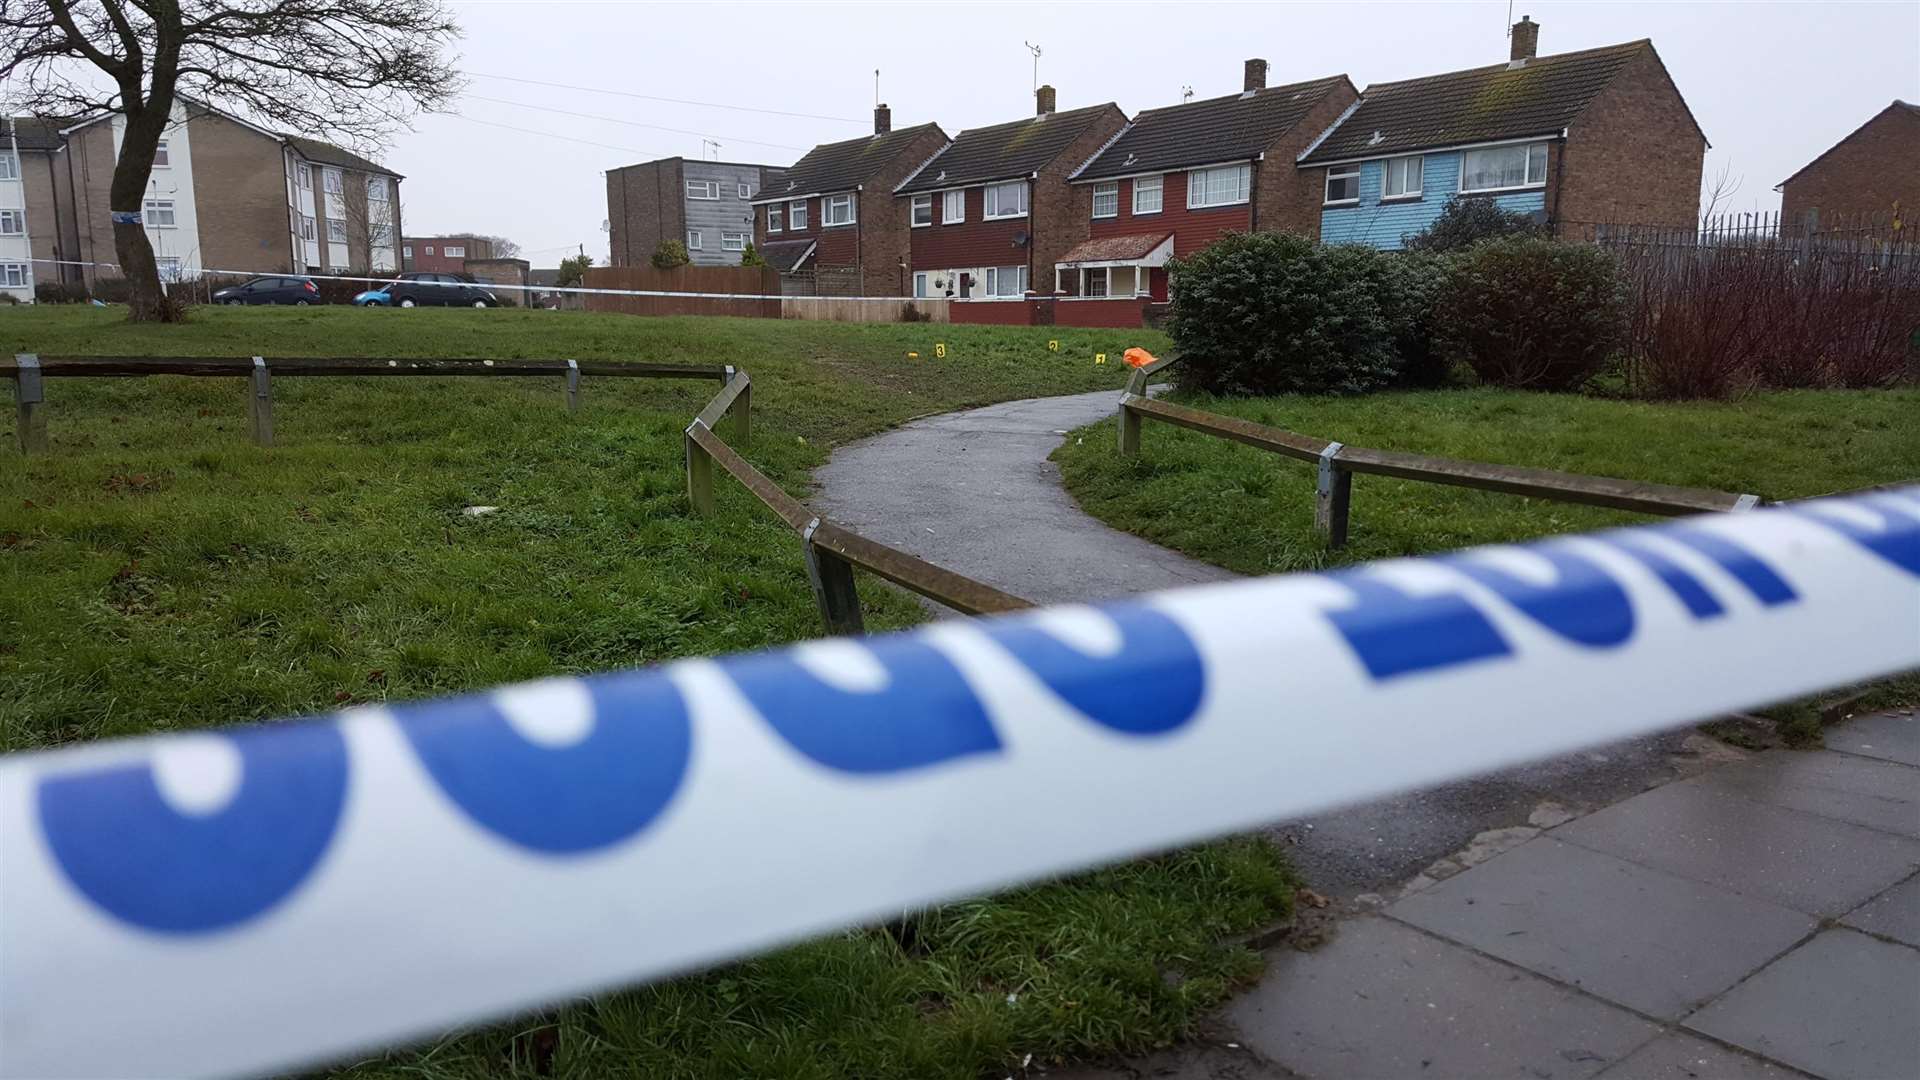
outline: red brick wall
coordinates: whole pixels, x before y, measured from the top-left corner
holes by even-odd
[[[610,264],[614,266],[647,266],[660,241],[671,238],[685,240],[684,184],[681,158],[670,158],[609,171],[607,175]],[[417,269],[443,271],[443,267],[420,264]],[[416,259],[423,253],[416,247]]]
[[[1909,221],[1920,214],[1920,110],[1896,105],[1880,113],[1786,183],[1783,188],[1782,214],[1784,222],[1795,223],[1809,210],[1817,208],[1826,220],[1861,214],[1890,214],[1896,200]]]
[[[911,259],[911,242],[906,203],[893,197],[893,190],[945,145],[948,137],[936,126],[930,126],[907,144],[880,170],[865,180],[859,207],[860,258],[865,296],[902,296],[911,295],[911,276],[905,268]]]
[[[820,231],[819,220],[819,199],[788,200],[781,203],[783,232],[769,234],[766,229],[767,207],[756,207],[755,242],[758,247],[770,240],[775,241],[798,239],[816,239]],[[790,221],[790,203],[801,200],[807,204],[807,226],[801,230],[793,228]]]
[[[984,221],[984,186],[964,190],[965,221],[951,225],[944,223],[944,198],[936,192],[933,199],[934,225],[910,230],[911,265],[914,270],[938,270],[954,268],[1021,265],[1028,264],[1028,249],[1013,245],[1013,236],[1032,230],[1032,217]],[[897,200],[910,211],[910,200]]]
[[[1281,231],[1318,239],[1323,198],[1324,170],[1299,169],[1294,164],[1300,153],[1340,117],[1359,95],[1350,82],[1343,81],[1325,95],[1321,102],[1266,151],[1264,159],[1256,164],[1254,176],[1257,228],[1262,231]]]
[[[1143,311],[1146,301],[1136,298],[1058,300],[1055,309],[1055,325],[1081,327],[1136,329],[1144,326]],[[1110,357],[1110,362],[1120,358]]]
[[[1127,117],[1117,106],[1109,106],[1100,118],[1091,124],[1079,138],[1041,170],[1034,186],[1032,203],[1035,226],[1031,248],[1030,288],[1044,293],[1052,289],[1057,261],[1071,248],[1089,238],[1090,224],[1085,192],[1080,185],[1069,185],[1066,178],[1109,142],[1126,123]]]
[[[1691,227],[1697,222],[1706,144],[1691,119],[1682,97],[1650,46],[1601,92],[1572,126],[1557,156],[1550,150],[1547,208],[1556,223],[1605,222]]]
[[[1164,174],[1161,213],[1136,216],[1132,213],[1132,179],[1119,180],[1119,215],[1114,218],[1090,219],[1089,236],[1102,237],[1174,232],[1174,255],[1184,256],[1207,246],[1229,231],[1245,232],[1251,229],[1250,204],[1190,210],[1186,207],[1187,172],[1181,171]],[[1075,200],[1090,217],[1093,184],[1080,184],[1084,192]]]
[[[955,300],[949,303],[949,320],[954,323],[1001,325],[1031,325],[1033,320],[1032,301],[1010,300]]]

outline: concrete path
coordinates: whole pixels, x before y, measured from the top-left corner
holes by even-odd
[[[1262,982],[1231,1004],[1205,1038],[1146,1061],[1053,1075],[1060,1080],[1107,1080],[1148,1076],[1185,1078],[1334,1077],[1400,1078],[1515,1077],[1617,1080],[1819,1077],[1876,1079],[1920,1076],[1920,720],[1909,710],[1859,718],[1830,731],[1823,751],[1750,754],[1584,816],[1491,835],[1340,926],[1332,942],[1312,952],[1275,949]]]

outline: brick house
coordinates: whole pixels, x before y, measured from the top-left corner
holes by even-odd
[[[756,244],[767,260],[789,278],[789,290],[827,295],[902,296],[909,292],[910,239],[905,204],[896,205],[893,190],[948,142],[938,124],[928,123],[897,131],[891,128],[891,111],[884,103],[875,109],[873,135],[815,147],[786,171],[785,176],[754,199]]]
[[[754,232],[753,198],[782,179],[784,169],[756,164],[697,160],[672,157],[614,169],[606,172],[611,266],[647,266],[661,241],[678,238],[685,243],[691,264],[705,266],[738,266]]]
[[[403,270],[448,273],[468,272],[468,261],[485,261],[494,259],[492,238],[475,234],[442,234],[433,236],[411,236],[403,238],[401,256]]]
[[[1055,261],[1088,235],[1087,215],[1076,212],[1067,176],[1125,127],[1126,114],[1114,103],[1057,113],[1055,88],[1043,85],[1036,92],[1036,113],[1032,118],[962,132],[896,188],[896,198],[909,223],[911,294],[916,297],[1019,299],[1036,284],[1043,293],[1051,286]]]
[[[249,273],[341,273],[391,270],[398,266],[401,176],[370,160],[319,140],[277,133],[199,102],[178,102],[157,152],[142,215],[163,279],[190,277],[209,270]],[[55,261],[38,264],[38,279],[82,283],[119,276],[109,211],[109,189],[124,125],[118,114],[106,114],[61,126],[47,121],[15,120],[13,131],[33,133],[5,151],[23,180],[33,258]]]
[[[1229,232],[1280,230],[1310,234],[1317,226],[1317,202],[1293,164],[1298,155],[1354,101],[1358,93],[1345,75],[1268,88],[1266,60],[1246,60],[1242,93],[1142,112],[1109,144],[1071,175],[1076,213],[1088,222],[1087,240],[1062,254],[1056,265],[1055,290],[1079,298],[1145,295],[1166,299],[1166,260],[1192,253]]]
[[[1899,213],[1911,220],[1920,205],[1920,105],[1896,100],[1775,188],[1782,193],[1782,221],[1795,229],[1814,210],[1829,221]]]
[[[1319,237],[1329,243],[1355,242],[1393,250],[1433,222],[1453,199],[1466,195],[1490,198],[1506,209],[1534,215],[1564,231],[1582,223],[1619,223],[1691,228],[1696,224],[1704,160],[1708,142],[1649,40],[1542,57],[1536,56],[1539,25],[1525,17],[1511,29],[1510,59],[1506,63],[1367,87],[1356,104],[1300,158],[1299,167],[1322,198]]]

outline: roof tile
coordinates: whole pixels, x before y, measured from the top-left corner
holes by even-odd
[[[896,191],[901,194],[926,192],[989,181],[1027,177],[1044,168],[1105,115],[1124,121],[1124,114],[1115,103],[1021,119],[1017,121],[963,131]]]
[[[879,135],[865,136],[836,143],[817,145],[786,171],[785,181],[777,186],[769,182],[764,191],[765,200],[776,201],[782,197],[849,191],[859,187],[886,168],[920,136],[929,131],[940,133],[937,124],[928,123]]]
[[[1088,180],[1250,159],[1259,155],[1301,121],[1330,91],[1347,82],[1343,75],[1141,112],[1125,132],[1075,174],[1074,180]]]

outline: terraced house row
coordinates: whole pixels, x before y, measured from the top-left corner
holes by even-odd
[[[1346,74],[1317,73],[1270,86],[1266,60],[1247,60],[1239,92],[1145,111],[1130,118],[1112,101],[1059,112],[1055,87],[1039,87],[1033,115],[949,136],[934,122],[895,130],[887,105],[876,108],[873,134],[815,147],[785,171],[762,166],[760,187],[745,203],[756,249],[783,274],[790,293],[946,298],[955,321],[1138,326],[1143,304],[1166,299],[1168,260],[1195,252],[1228,232],[1273,230],[1395,249],[1460,197],[1486,198],[1564,230],[1614,222],[1682,227],[1694,225],[1707,140],[1649,40],[1539,57],[1539,25],[1525,16],[1511,28],[1508,59],[1483,67],[1358,88]],[[637,188],[620,173],[609,174],[610,211],[636,234],[675,213],[632,209]]]

